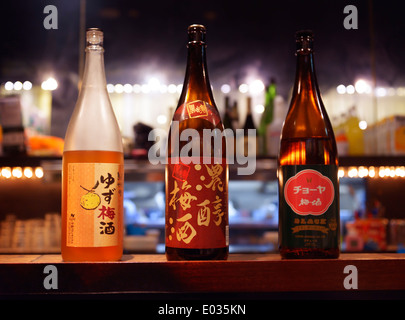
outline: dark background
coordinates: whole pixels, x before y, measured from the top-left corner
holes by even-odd
[[[249,75],[254,74],[265,82],[271,77],[277,79],[279,94],[287,97],[295,77],[294,34],[299,29],[312,29],[315,34],[316,68],[321,91],[343,84],[352,84],[359,77],[371,79],[373,74],[371,53],[375,53],[375,71],[377,86],[401,86],[405,84],[405,21],[400,1],[365,0],[355,1],[332,1],[328,0],[240,1],[162,1],[86,0],[85,27],[100,27],[105,33],[105,59],[107,83],[144,83],[148,75],[159,73],[167,84],[183,82],[186,60],[187,26],[194,23],[200,23],[206,25],[208,46],[207,57],[211,83],[218,88],[224,83],[230,84],[234,91]],[[80,22],[80,0],[48,0],[16,0],[0,2],[0,28],[2,35],[0,42],[0,82],[28,80],[38,85],[50,75],[57,79],[59,86],[53,93],[53,126],[59,123],[59,132],[63,132],[76,100],[79,64]],[[45,5],[54,4],[58,10],[58,30],[46,30],[42,24],[46,16],[43,12]],[[358,30],[346,30],[342,24],[346,16],[343,12],[346,5],[355,5],[358,11]]]

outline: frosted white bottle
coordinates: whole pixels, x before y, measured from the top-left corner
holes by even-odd
[[[62,258],[66,261],[112,261],[121,259],[123,248],[123,189],[124,181],[122,136],[107,92],[104,65],[103,34],[101,30],[93,28],[86,31],[86,59],[83,80],[80,90],[78,99],[66,132],[63,157],[62,180],[62,241],[61,246]]]

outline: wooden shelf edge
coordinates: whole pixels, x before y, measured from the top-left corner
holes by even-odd
[[[124,255],[122,261],[112,262],[63,262],[60,255],[0,255],[0,295],[17,294],[86,294],[119,292],[156,293],[224,293],[306,292],[385,291],[405,290],[405,254],[372,254],[342,254],[339,259],[325,260],[282,260],[278,254],[232,254],[227,261],[167,262],[164,255]],[[58,289],[44,289],[44,280],[47,275],[44,271],[46,265],[54,265],[57,271]],[[344,285],[346,277],[354,276],[354,272],[347,272],[346,266],[355,266],[358,282],[357,289],[349,290]]]

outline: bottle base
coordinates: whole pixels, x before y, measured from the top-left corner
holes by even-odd
[[[114,247],[93,248],[83,247],[78,248],[64,248],[61,252],[62,260],[65,262],[96,262],[119,261],[122,259],[123,251],[121,248],[117,249]]]
[[[338,248],[328,249],[316,249],[310,248],[312,249],[294,248],[295,249],[287,248],[280,248],[279,250],[280,254],[283,259],[336,259],[340,256],[340,251]]]
[[[229,249],[228,247],[208,249],[190,249],[178,248],[166,247],[166,257],[168,261],[184,261],[207,260],[227,260],[228,256]]]

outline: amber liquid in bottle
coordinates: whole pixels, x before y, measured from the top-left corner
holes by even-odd
[[[62,225],[62,249],[64,260],[69,261],[113,261],[118,260],[121,258],[123,250],[123,223],[121,214],[123,211],[123,206],[121,200],[119,203],[119,207],[114,208],[117,215],[114,219],[122,219],[117,225],[116,231],[118,235],[119,240],[116,246],[94,247],[69,247],[66,243],[68,218],[67,217],[67,175],[63,175],[62,190],[63,194],[62,199],[62,210],[63,214]],[[63,167],[63,171],[68,172],[68,163],[111,163],[123,165],[123,154],[119,152],[107,151],[64,151]]]
[[[280,144],[278,177],[279,181],[279,248],[282,258],[337,258],[339,254],[339,190],[337,173],[338,165],[338,155],[333,130],[322,102],[316,79],[313,56],[313,34],[309,30],[296,33],[297,49],[297,68],[295,84],[290,107],[283,127]]]
[[[65,138],[62,169],[62,230],[61,253],[64,261],[111,261],[120,259],[123,252],[123,157],[122,140],[118,125],[107,93],[104,70],[103,47],[103,33],[98,29],[89,29],[87,33],[86,60],[83,81],[75,108],[69,123]]]
[[[191,25],[188,29],[189,40],[188,45],[188,58],[185,79],[179,102],[174,114],[170,132],[169,130],[165,185],[166,191],[166,256],[168,260],[225,260],[228,255],[228,167],[226,163],[226,143],[225,138],[221,138],[219,147],[213,141],[207,150],[208,143],[203,138],[203,129],[224,131],[223,125],[212,94],[207,72],[205,49],[205,27],[201,25]],[[200,158],[196,158],[190,150],[186,155],[191,158],[191,163],[186,164],[181,161],[176,165],[175,163],[183,153],[185,147],[190,144],[199,151]],[[198,132],[199,138],[183,141],[179,138],[186,129],[193,129]],[[209,159],[211,164],[204,164],[202,156]],[[221,161],[219,165],[215,166],[214,158]]]

